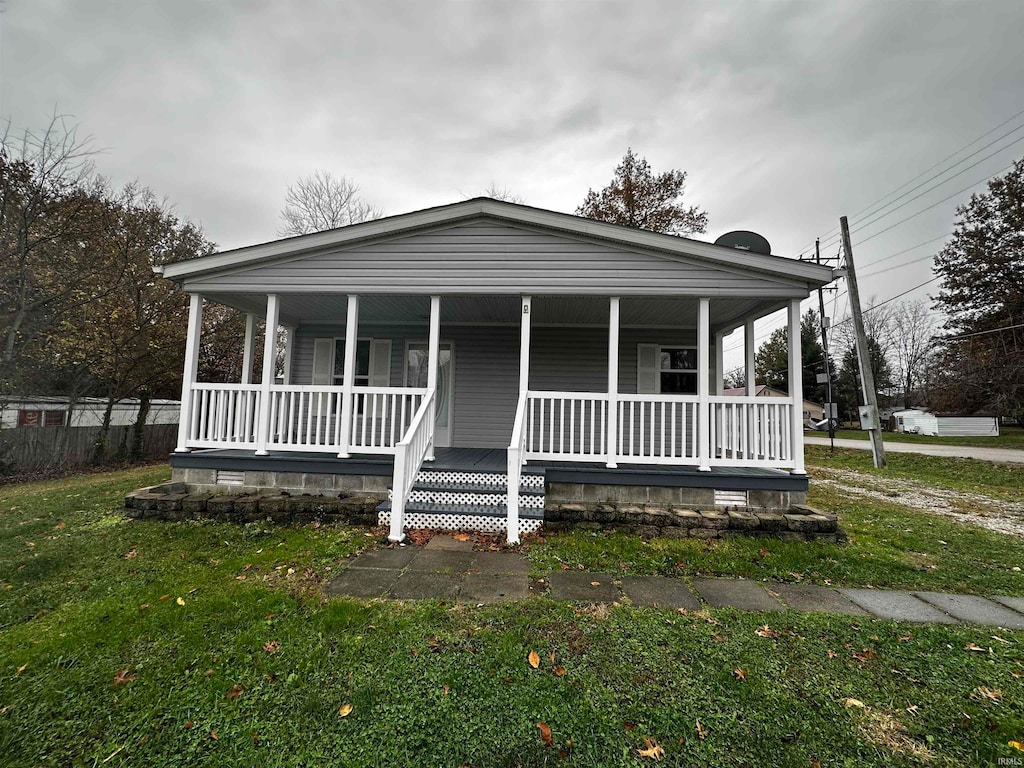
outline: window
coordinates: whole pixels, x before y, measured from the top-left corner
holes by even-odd
[[[65,411],[61,410],[43,410],[21,409],[18,413],[18,426],[26,426],[35,427],[44,426],[48,427],[57,426],[63,426],[65,419]]]
[[[356,352],[354,386],[370,386],[370,359],[371,339],[357,339]],[[339,386],[344,383],[344,371],[345,339],[335,339],[334,366],[331,384]]]
[[[659,352],[659,392],[677,394],[697,394],[697,350],[693,348],[673,347],[660,347]]]

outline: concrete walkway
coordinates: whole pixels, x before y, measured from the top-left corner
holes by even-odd
[[[628,600],[634,605],[699,610],[703,605],[753,611],[815,611],[920,623],[977,624],[1024,630],[1024,598],[1004,597],[991,598],[941,593],[859,589],[835,589],[809,584],[764,583],[730,578],[695,579],[692,587],[679,578],[623,576],[584,571],[556,571],[542,579],[530,580],[528,560],[513,552],[473,552],[471,541],[461,542],[447,536],[436,536],[423,548],[412,546],[371,551],[357,556],[327,587],[328,596],[400,599],[437,599],[475,605],[526,599],[532,595],[546,594],[553,599],[589,603],[610,603]]]
[[[913,453],[944,457],[970,458],[1000,463],[1024,463],[1024,450],[1019,449],[918,443],[888,442],[883,440],[886,452],[905,453]],[[871,450],[870,440],[837,438],[834,445],[839,448]],[[827,437],[805,436],[805,445],[829,446],[830,442]]]

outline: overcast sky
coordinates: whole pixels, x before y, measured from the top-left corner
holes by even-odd
[[[105,149],[98,167],[118,184],[137,179],[168,199],[224,249],[275,238],[285,187],[298,177],[323,168],[357,181],[366,198],[391,215],[481,194],[490,183],[509,188],[531,205],[572,213],[590,187],[604,187],[628,145],[647,158],[656,171],[676,167],[689,172],[686,198],[709,212],[708,241],[731,229],[752,229],[766,235],[778,255],[791,256],[836,228],[839,214],[851,216],[1024,109],[1024,2],[620,2],[253,2],[8,0],[0,20],[0,113],[18,128],[40,127],[56,109],[69,114]],[[951,231],[954,205],[965,193],[855,248],[862,273],[871,274],[871,262]],[[853,236],[855,242],[1003,168],[1024,153],[1023,140]],[[928,260],[863,279],[862,295],[883,300],[930,277]],[[1023,129],[952,170],[952,174],[1024,135]],[[887,261],[886,267],[929,254],[942,240]],[[970,148],[968,153],[1024,122],[1024,115]]]

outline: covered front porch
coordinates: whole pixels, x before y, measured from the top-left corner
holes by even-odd
[[[788,398],[753,397],[753,323],[759,316],[786,306],[791,328],[799,328],[799,301],[743,297],[449,296],[392,296],[193,293],[176,467],[221,466],[249,457],[245,467],[290,465],[290,471],[366,474],[366,468],[391,476],[391,538],[402,538],[406,507],[421,469],[440,470],[454,461],[501,472],[508,489],[505,502],[509,535],[518,529],[523,474],[545,473],[549,482],[632,484],[740,490],[767,484],[780,488],[791,475],[804,489],[799,344],[790,344],[790,373],[798,385]],[[237,383],[195,382],[203,303],[208,299],[246,310],[245,361]],[[722,356],[732,332],[744,329],[748,395],[723,396]],[[252,360],[261,319],[264,368],[254,382]]]

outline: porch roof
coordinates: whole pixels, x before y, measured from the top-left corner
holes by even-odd
[[[160,270],[165,277],[185,284],[194,283],[199,285],[213,277],[252,269],[259,265],[302,259],[326,253],[351,250],[400,237],[476,222],[490,222],[532,231],[553,233],[575,242],[587,242],[613,248],[627,260],[661,259],[665,269],[671,271],[673,261],[680,267],[699,265],[726,274],[759,277],[769,284],[784,285],[808,291],[832,280],[832,270],[828,267],[777,256],[759,254],[680,237],[629,228],[547,210],[485,198],[475,199],[376,220],[313,234],[289,238],[213,254],[195,259],[164,265]],[[470,285],[450,279],[425,287],[424,293],[483,293],[470,277]],[[624,286],[623,294],[671,293],[674,289],[663,290],[664,276],[651,273],[649,290],[643,285]],[[609,294],[616,293],[595,287],[581,292]],[[724,295],[719,286],[707,284],[713,294]],[[750,295],[757,295],[756,285],[743,288]],[[588,263],[584,260],[573,267],[582,271]],[[384,291],[371,289],[360,292],[379,293]]]
[[[620,300],[620,323],[622,327],[665,328],[697,328],[697,297],[631,296]],[[515,295],[445,296],[440,304],[442,324],[508,326],[520,327],[521,298]],[[608,328],[609,306],[607,297],[566,295],[562,296],[538,296],[533,299],[533,322],[535,326],[567,326]],[[280,294],[279,319],[283,325],[291,327],[318,325],[342,326],[345,322],[348,300],[346,295],[313,293],[309,294]],[[425,325],[429,314],[429,297],[404,295],[360,296],[359,325]],[[715,332],[732,330],[748,318],[760,317],[786,307],[786,301],[772,298],[736,297],[717,298],[710,302],[710,329]],[[266,295],[261,293],[216,293],[203,293],[207,299],[263,318],[266,312]]]

